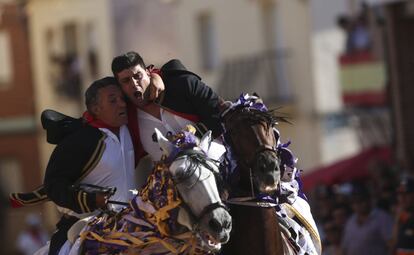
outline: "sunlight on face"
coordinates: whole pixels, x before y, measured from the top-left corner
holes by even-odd
[[[118,86],[114,85],[111,85],[100,89],[98,93],[98,98],[96,106],[94,108],[94,113],[96,118],[102,121],[106,124],[113,127],[119,127],[126,124],[128,120],[127,115],[126,104],[122,93]]]
[[[128,69],[125,69],[120,72],[116,74],[117,79],[121,86],[121,88],[125,94],[132,103],[137,106],[145,105],[146,103],[144,100],[144,94],[150,83],[150,79],[148,71],[139,65],[134,66]]]

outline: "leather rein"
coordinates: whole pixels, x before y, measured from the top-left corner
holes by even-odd
[[[196,166],[192,165],[190,170],[186,171],[190,172],[182,176],[177,177],[173,177],[173,180],[176,185],[183,182],[192,177],[195,173],[198,165],[203,165],[207,169],[215,176],[216,174],[213,169],[207,162],[217,163],[218,162],[207,157],[205,153],[199,150],[189,149],[180,152],[174,160],[181,158],[186,156],[191,158],[192,162],[196,161]],[[208,213],[218,208],[222,208],[229,212],[229,208],[221,201],[219,201],[205,206],[199,215],[196,215],[187,204],[183,203],[183,206],[187,211],[196,221],[195,225]],[[200,181],[200,177],[196,182],[188,187],[188,188],[192,188],[195,184],[197,182]]]
[[[253,158],[249,161],[245,159],[237,160],[241,165],[249,170],[250,192],[252,196],[242,197],[238,197],[232,198],[227,200],[226,203],[231,204],[247,206],[256,207],[273,207],[277,206],[277,203],[258,201],[255,195],[254,188],[254,183],[253,181],[254,175],[252,171],[252,166],[256,161],[259,154],[268,151],[275,153],[277,156],[276,143],[274,146],[265,143],[261,138],[253,125],[249,126],[253,131],[255,137],[259,144],[253,153]],[[226,113],[230,115],[226,118],[225,131],[228,135],[229,133],[228,139],[231,139],[230,143],[234,146],[234,142],[232,139],[230,134],[237,128],[235,124],[229,124],[232,119],[236,117],[237,114],[249,114],[253,116],[256,116],[262,112],[248,108],[241,108],[230,113]],[[274,122],[269,118],[263,118],[263,121],[267,124],[269,128],[273,128]],[[272,140],[276,142],[276,138],[274,136]],[[257,119],[256,122],[260,122]]]

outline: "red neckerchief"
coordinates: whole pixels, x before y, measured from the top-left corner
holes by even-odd
[[[107,124],[102,121],[95,118],[87,111],[85,111],[83,115],[83,119],[90,125],[93,127],[98,128],[104,128],[108,129],[115,134],[117,134],[119,131],[119,127],[113,127]]]
[[[133,104],[128,102],[127,104],[127,108],[128,122],[127,126],[129,130],[131,136],[134,149],[135,159],[135,165],[137,165],[140,159],[147,154],[144,150],[140,139],[138,123],[137,109],[136,108]]]
[[[200,117],[196,115],[192,114],[189,114],[175,111],[171,109],[167,108],[161,108],[173,114],[174,115],[176,115],[185,119],[189,120],[193,122],[198,122],[200,121]]]
[[[161,69],[155,68],[154,65],[150,65],[145,68],[151,73],[155,73],[162,77],[162,74]]]

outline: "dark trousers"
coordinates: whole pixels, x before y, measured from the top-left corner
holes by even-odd
[[[70,216],[64,215],[56,225],[57,230],[54,233],[51,238],[49,250],[49,255],[57,255],[59,252],[64,243],[66,242],[67,238],[67,233],[70,228],[73,224],[79,220],[77,217]]]

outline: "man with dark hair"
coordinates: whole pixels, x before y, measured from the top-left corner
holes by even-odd
[[[398,201],[397,220],[393,235],[393,245],[395,250],[394,254],[399,255],[414,255],[414,179],[411,177],[407,177],[401,181],[400,185],[398,189]]]
[[[127,203],[132,197],[132,193],[128,190],[136,188],[135,179],[133,147],[129,131],[126,126],[128,120],[126,106],[122,92],[119,88],[116,80],[112,77],[107,77],[96,81],[85,92],[85,103],[88,110],[83,117],[84,122],[81,128],[64,138],[59,143],[54,150],[47,166],[44,182],[47,197],[58,205],[58,210],[64,214],[57,224],[57,230],[52,237],[50,247],[49,254],[58,254],[60,249],[67,239],[67,231],[78,220],[97,213],[97,209],[107,206],[111,206],[113,210],[119,210],[120,206],[107,205],[107,194],[76,188],[83,184],[91,184],[103,187],[116,187],[117,189],[111,199]]]
[[[197,128],[196,134],[200,136],[209,130],[213,131],[213,137],[217,137],[223,131],[219,119],[219,106],[223,102],[211,88],[204,84],[199,76],[187,70],[179,60],[171,60],[162,66],[160,70],[145,66],[143,59],[138,53],[132,51],[114,58],[111,65],[113,73],[128,100],[128,111],[129,125],[134,144],[136,160],[139,160],[146,152],[155,160],[159,160],[161,153],[157,145],[153,140],[154,127],[158,128],[162,133],[177,132],[190,123]]]
[[[393,218],[386,212],[373,206],[370,192],[364,187],[355,186],[351,196],[351,204],[353,213],[347,221],[343,233],[341,245],[342,253],[344,255],[370,254],[381,255],[390,254],[390,245],[393,226]]]

